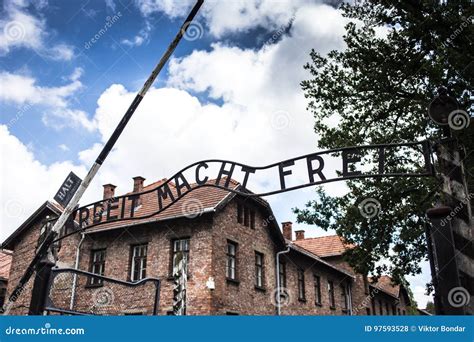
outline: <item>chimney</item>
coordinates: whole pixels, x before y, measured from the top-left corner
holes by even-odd
[[[146,179],[140,176],[136,176],[138,177],[133,177],[134,184],[133,185],[133,193],[140,192],[142,192],[144,187],[144,180]]]
[[[144,186],[144,182],[145,178],[140,176],[135,176],[137,177],[133,177],[133,182],[134,180],[133,187],[133,193],[138,193],[143,191]],[[135,202],[137,207],[141,205],[141,197],[137,198],[136,202]]]
[[[299,240],[304,240],[305,238],[305,234],[304,236],[305,231],[303,230],[297,230],[296,232],[295,230],[296,238],[297,242]]]
[[[292,240],[292,222],[288,222],[290,221],[286,222],[282,222],[282,227],[283,235],[286,240]]]
[[[106,184],[104,185],[103,186],[104,190],[103,194],[103,198],[104,200],[107,199],[114,197],[114,194],[116,186],[112,184]]]

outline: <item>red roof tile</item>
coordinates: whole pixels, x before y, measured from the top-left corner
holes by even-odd
[[[327,236],[312,238],[308,238],[301,240],[297,240],[293,241],[293,243],[321,257],[325,257],[342,255],[345,251],[355,246],[344,242],[342,238],[336,235],[331,236]]]
[[[10,270],[12,259],[12,253],[8,251],[0,251],[0,279],[7,279],[9,278]]]
[[[189,184],[192,188],[197,187],[186,194],[179,200],[163,211],[155,215],[141,219],[138,217],[143,217],[157,212],[159,208],[157,199],[157,195],[155,191],[150,192],[140,196],[141,204],[135,209],[134,216],[138,219],[130,220],[119,220],[106,223],[88,229],[84,232],[89,233],[118,228],[122,226],[141,224],[156,221],[160,221],[179,217],[183,217],[187,214],[196,213],[214,209],[228,196],[233,194],[228,191],[213,187],[199,187],[195,184]],[[166,181],[166,178],[145,186],[144,191],[151,190],[157,187]],[[176,188],[174,182],[167,183],[176,199],[178,197]],[[238,188],[239,183],[231,179],[229,188],[234,189]],[[131,208],[131,201],[126,201],[125,208],[126,213],[130,212]],[[118,209],[112,210],[110,216],[119,215],[120,207]],[[169,197],[163,201],[163,207],[167,206],[171,201]],[[207,184],[215,183],[215,180],[209,180]],[[220,184],[224,184],[225,178],[222,179]],[[91,221],[93,216],[92,211],[90,215]]]
[[[392,278],[386,275],[383,275],[379,277],[377,282],[375,282],[374,278],[370,277],[368,277],[370,283],[374,286],[388,293],[397,298],[399,298],[400,290],[400,285],[397,285],[393,283]]]

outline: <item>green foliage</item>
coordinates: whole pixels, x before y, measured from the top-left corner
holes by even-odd
[[[474,76],[474,29],[472,24],[474,8],[469,1],[448,1],[444,5],[437,1],[380,1],[368,0],[354,5],[344,4],[341,8],[345,16],[352,20],[346,27],[345,51],[332,51],[325,57],[313,50],[310,55],[312,62],[305,66],[313,77],[301,83],[315,120],[315,129],[320,149],[367,144],[406,142],[441,138],[442,130],[427,117],[427,107],[437,94],[438,87],[445,86],[451,95],[456,97],[462,109],[472,110],[473,102],[472,83]],[[321,188],[317,188],[317,199],[308,203],[304,209],[294,208],[298,221],[316,225],[325,229],[333,229],[349,242],[357,244],[357,248],[349,252],[348,259],[359,272],[390,273],[395,281],[402,282],[403,275],[421,273],[419,263],[427,258],[424,211],[433,205],[440,183],[433,178],[393,178],[348,181],[349,192],[343,197],[328,197]],[[473,171],[474,159],[474,136],[471,123],[470,129],[454,132],[468,150],[467,168]],[[359,202],[371,197],[381,203],[380,214],[370,219],[363,218],[358,208]],[[417,162],[408,152],[405,156],[409,162]],[[381,265],[377,262],[385,259],[388,263]],[[400,165],[393,157],[391,162]]]
[[[427,311],[432,314],[435,314],[435,307],[433,302],[432,301],[428,301],[426,305],[426,311]]]

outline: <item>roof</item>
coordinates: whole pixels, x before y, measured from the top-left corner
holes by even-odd
[[[44,211],[48,211],[53,213],[59,216],[62,211],[61,207],[57,204],[49,201],[46,201],[31,215],[1,244],[0,249],[8,249],[13,250],[14,242],[19,235],[32,224],[36,221],[36,220]]]
[[[4,250],[3,250],[1,251],[0,252],[0,280],[8,280],[9,278],[10,271],[12,259],[12,252]]]
[[[217,210],[220,204],[224,204],[236,195],[234,193],[221,189],[213,187],[198,187],[194,183],[189,185],[194,189],[184,194],[183,197],[164,210],[154,216],[153,214],[159,210],[156,192],[153,191],[140,196],[140,205],[135,208],[134,215],[136,219],[130,220],[119,220],[95,226],[84,231],[88,234],[101,231],[119,228],[126,226],[137,225],[153,222],[162,221],[183,217],[195,217],[203,213],[213,212]],[[143,191],[152,190],[167,181],[165,178],[144,187]],[[169,181],[168,185],[175,198],[179,197],[174,183]],[[229,188],[236,189],[240,186],[237,182],[231,179]],[[130,212],[131,208],[131,201],[125,201],[125,212]],[[163,208],[171,203],[171,199],[169,197],[163,200]],[[119,209],[111,210],[111,215],[119,215]],[[215,184],[215,180],[209,180],[207,184]],[[91,221],[93,217],[92,212],[89,216]],[[137,217],[145,217],[141,220]],[[152,215],[150,218],[144,216]],[[124,195],[129,195],[133,193],[128,193]]]
[[[344,239],[336,235],[332,235],[330,236],[325,236],[321,237],[309,238],[298,240],[293,241],[293,243],[301,247],[322,258],[326,257],[337,256],[341,255],[350,249],[356,246],[344,242]]]
[[[368,277],[368,279],[372,286],[394,297],[399,298],[400,294],[400,286],[399,284],[395,284],[392,280],[392,278],[386,275],[383,275],[378,278],[377,283],[373,277]]]
[[[354,279],[355,279],[355,276],[347,271],[332,264],[327,262],[316,255],[305,249],[301,247],[300,247],[293,242],[288,245],[291,249],[295,251],[305,255],[311,258],[328,267]]]

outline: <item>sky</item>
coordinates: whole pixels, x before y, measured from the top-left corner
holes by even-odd
[[[343,34],[347,21],[331,1],[299,0],[250,0],[218,1],[206,0],[181,43],[145,98],[81,201],[83,205],[102,198],[102,184],[111,183],[117,185],[116,194],[122,194],[132,190],[132,177],[143,176],[146,184],[168,177],[192,162],[213,158],[226,159],[257,166],[264,165],[317,151],[318,138],[313,129],[314,122],[299,84],[311,76],[303,67],[308,61],[311,48],[323,54],[334,49],[344,49]],[[72,171],[83,178],[105,142],[172,39],[192,6],[194,1],[148,0],[3,0],[0,18],[0,143],[1,149],[0,240],[4,240],[46,200],[51,199],[68,173]],[[279,222],[297,220],[290,208],[301,207],[316,196],[313,188],[267,197]],[[429,298],[423,295],[425,284],[430,278],[428,263],[424,263],[422,276],[408,278],[419,306],[423,308]],[[333,234],[312,226],[294,224],[295,229],[305,229],[307,237]],[[342,195],[347,187],[339,181],[323,187],[331,195]],[[250,186],[256,192],[271,188],[277,178]],[[334,160],[329,166],[340,167]]]

